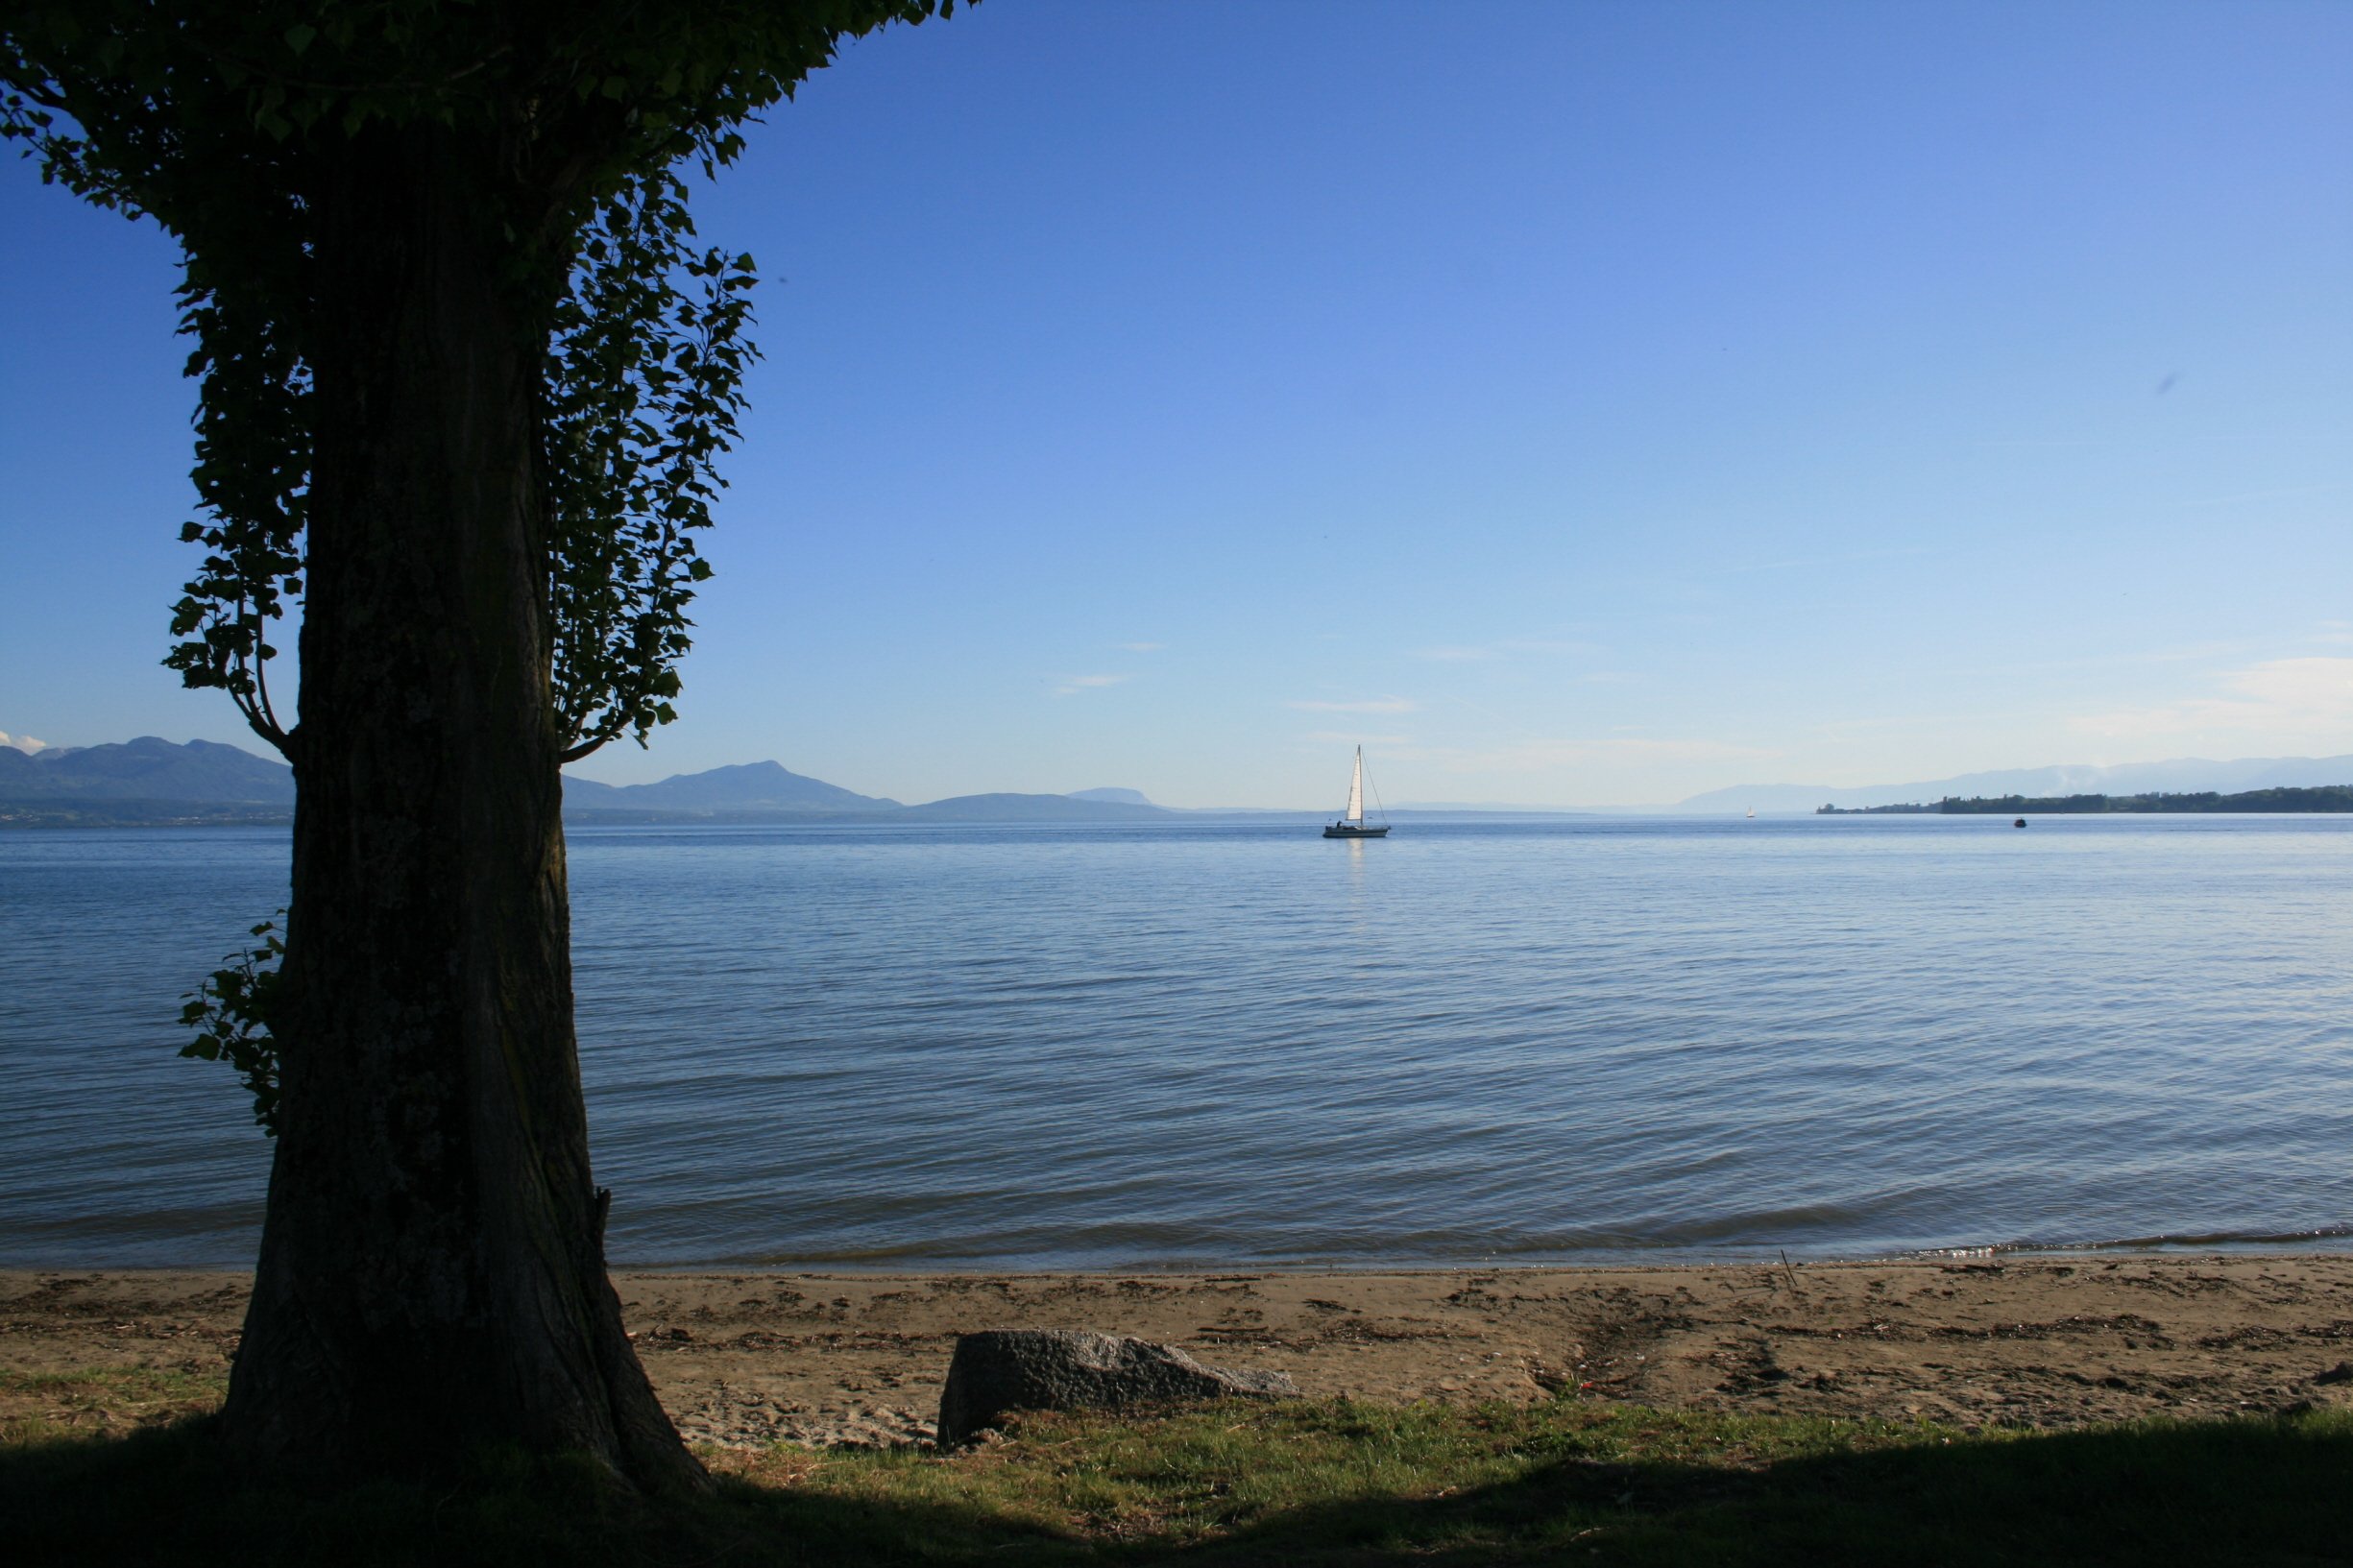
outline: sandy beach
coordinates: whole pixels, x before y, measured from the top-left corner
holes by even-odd
[[[1674,1407],[2049,1428],[2157,1413],[2207,1416],[2353,1402],[2353,1255],[2099,1254],[1964,1261],[1396,1272],[1245,1272],[1183,1275],[1033,1274],[620,1273],[614,1280],[648,1373],[689,1439],[726,1446],[898,1443],[927,1439],[956,1334],[994,1327],[1087,1328],[1176,1343],[1209,1363],[1287,1371],[1307,1394],[1382,1401],[1538,1401],[1561,1395]],[[196,1403],[208,1402],[236,1345],[249,1277],[226,1272],[0,1270],[0,1370],[45,1375],[134,1367],[190,1373]],[[131,1411],[57,1405],[32,1381],[6,1390],[9,1411],[75,1425],[170,1418],[188,1404]]]

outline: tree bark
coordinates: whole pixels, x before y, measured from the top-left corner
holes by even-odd
[[[308,197],[317,237],[306,336],[314,377],[315,441],[302,663],[292,905],[284,967],[280,1126],[254,1296],[223,1418],[225,1440],[248,1467],[321,1478],[442,1471],[484,1444],[590,1453],[635,1484],[664,1490],[705,1484],[636,1362],[607,1276],[573,1034],[568,904],[535,447],[544,331],[510,271],[500,158],[430,127],[362,133]]]

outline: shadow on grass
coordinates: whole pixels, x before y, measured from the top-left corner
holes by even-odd
[[[1605,1561],[1625,1563],[2353,1563],[2353,1537],[2341,1498],[2353,1494],[2353,1421],[2323,1418],[2130,1427],[1916,1445],[1781,1460],[1756,1470],[1666,1462],[1613,1464],[1557,1459],[1524,1478],[1451,1498],[1361,1502],[1292,1511],[1190,1556],[1193,1561],[1331,1561],[1335,1563],[1491,1563],[1494,1561]]]
[[[585,1464],[492,1457],[449,1489],[380,1484],[327,1498],[229,1485],[202,1420],[116,1439],[25,1442],[0,1451],[0,1533],[12,1563],[333,1564],[804,1564],[1074,1562],[1446,1564],[1525,1561],[1674,1563],[2353,1563],[2343,1498],[2353,1494],[2353,1418],[2326,1414],[2300,1419],[2147,1425],[2013,1438],[1939,1438],[1783,1459],[1755,1467],[1687,1459],[1600,1462],[1582,1456],[1574,1436],[1509,1480],[1434,1496],[1364,1495],[1292,1503],[1183,1538],[1181,1498],[1115,1519],[1054,1524],[1051,1505],[1028,1515],[1005,1499],[1051,1498],[1052,1463],[1014,1445],[994,1456],[872,1466],[855,1490],[725,1481],[715,1499],[654,1505],[614,1493]],[[994,1465],[996,1489],[928,1486]]]
[[[491,1454],[473,1461],[459,1481],[441,1487],[385,1481],[328,1495],[234,1484],[216,1455],[209,1417],[111,1438],[75,1438],[13,1445],[0,1453],[0,1556],[12,1564],[336,1565],[646,1564],[850,1564],[954,1560],[1030,1561],[1041,1553],[1068,1555],[1079,1543],[979,1508],[810,1495],[721,1478],[716,1496],[686,1502],[648,1501],[619,1490],[586,1461]]]
[[[1520,1479],[1450,1497],[1357,1501],[1290,1510],[1185,1556],[1201,1565],[1275,1560],[1385,1566],[1523,1561],[1745,1564],[2272,1564],[2353,1563],[2353,1530],[2343,1499],[2353,1496],[2353,1419],[2325,1417],[2133,1426],[1981,1440],[1958,1439],[1783,1460],[1752,1470],[1695,1463],[1550,1460]]]

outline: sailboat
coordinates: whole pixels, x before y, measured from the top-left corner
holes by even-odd
[[[1369,825],[1365,821],[1364,799],[1364,767],[1362,750],[1360,745],[1356,750],[1353,769],[1345,815],[1340,821],[1324,826],[1322,835],[1327,838],[1384,838],[1390,830],[1388,824]]]

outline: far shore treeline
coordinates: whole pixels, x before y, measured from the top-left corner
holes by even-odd
[[[1947,797],[1933,804],[1904,804],[1856,808],[1820,807],[1815,814],[1992,814],[1996,815],[2136,813],[2321,813],[2353,811],[2353,784],[2308,787],[2276,787],[2228,794],[2213,792],[2149,793],[2131,795],[2082,794],[2037,798],[2014,795],[1962,799]]]

